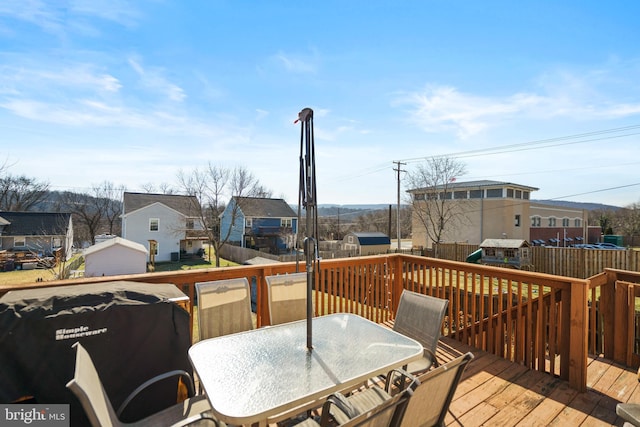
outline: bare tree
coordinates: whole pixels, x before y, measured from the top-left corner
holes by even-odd
[[[121,224],[120,217],[122,213],[122,197],[125,190],[124,185],[116,186],[113,182],[105,181],[100,184],[94,186],[92,190],[94,199],[97,199],[96,207],[105,211],[103,216],[106,223],[107,232],[113,235],[117,235],[121,234]]]
[[[9,211],[27,211],[31,210],[46,198],[49,188],[49,183],[36,181],[35,179],[24,176],[18,176],[6,175],[0,177],[0,210]],[[0,174],[2,171],[4,166],[0,168]]]
[[[612,226],[608,231],[610,232],[605,234],[613,234],[613,233],[624,236],[627,246],[636,246],[636,239],[640,234],[640,202],[636,202],[625,207],[611,212],[610,222]]]
[[[232,231],[238,220],[243,201],[248,197],[270,197],[270,192],[260,184],[256,177],[243,167],[237,167],[233,170],[209,163],[207,169],[195,169],[189,173],[179,171],[178,178],[179,186],[189,195],[195,196],[199,200],[200,206],[195,207],[199,214],[199,218],[207,233],[210,244],[215,253],[216,266],[220,266],[220,249],[229,241]],[[222,231],[220,216],[231,201],[231,224]]]
[[[63,204],[74,216],[74,222],[77,226],[78,232],[78,238],[89,240],[93,246],[95,243],[95,236],[103,232],[107,232],[111,234],[118,234],[120,225],[118,219],[121,212],[121,196],[124,190],[122,186],[119,187],[110,182],[106,181],[100,184],[93,185],[92,189],[90,193],[79,193],[67,192],[63,193]]]
[[[411,199],[409,202],[412,208],[414,220],[423,228],[427,238],[433,243],[441,242],[448,228],[456,226],[467,219],[460,204],[450,202],[453,197],[453,187],[456,180],[467,172],[464,164],[452,158],[446,157],[433,157],[417,167],[414,171],[408,173],[408,184],[410,188]]]
[[[153,183],[146,183],[141,185],[141,188],[147,193],[156,193],[168,195],[175,194],[175,189],[168,183],[164,182],[157,185]]]

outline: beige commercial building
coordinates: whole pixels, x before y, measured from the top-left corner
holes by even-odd
[[[587,210],[570,208],[529,201],[531,194],[539,188],[506,182],[484,180],[466,182],[452,182],[442,186],[409,190],[413,200],[414,206],[412,225],[412,241],[414,246],[432,247],[432,240],[427,232],[425,224],[437,223],[437,221],[423,221],[416,210],[428,203],[438,203],[448,213],[444,215],[447,219],[440,241],[444,243],[461,242],[472,244],[479,244],[486,239],[522,239],[534,244],[565,246],[588,241],[587,230]]]

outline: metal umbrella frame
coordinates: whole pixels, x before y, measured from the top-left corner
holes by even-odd
[[[317,248],[318,236],[316,176],[313,122],[313,109],[305,108],[299,112],[297,122],[301,122],[300,147],[300,171],[298,213],[298,227],[300,226],[301,210],[303,206],[306,214],[306,226],[304,242],[304,251],[306,264],[307,284],[307,350],[312,351],[312,318],[313,314],[312,293],[314,286],[314,273],[316,265],[319,261]]]

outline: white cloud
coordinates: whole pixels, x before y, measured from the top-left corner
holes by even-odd
[[[401,94],[395,99],[393,104],[408,107],[409,121],[427,132],[452,132],[462,139],[484,132],[491,128],[499,126],[506,120],[546,120],[562,118],[578,121],[622,118],[640,114],[640,102],[627,102],[623,101],[630,93],[620,92],[618,86],[624,86],[625,78],[614,78],[607,72],[599,69],[592,72],[579,75],[563,70],[546,73],[536,80],[537,86],[535,91],[524,91],[504,96],[483,96],[461,92],[456,87],[431,85],[419,92]],[[636,87],[636,93],[630,96],[636,100],[640,95]],[[626,85],[627,89],[633,86]]]
[[[315,73],[317,70],[316,60],[313,57],[297,56],[291,54],[287,54],[280,52],[273,56],[276,61],[282,65],[287,71],[294,73]]]
[[[85,64],[74,64],[56,67],[43,64],[37,65],[26,64],[9,67],[0,67],[0,76],[6,91],[25,94],[33,93],[40,97],[47,97],[49,93],[55,92],[62,89],[75,91],[106,92],[115,93],[121,89],[122,85],[118,79],[110,74],[95,70],[93,65]]]
[[[180,87],[170,82],[162,75],[162,71],[158,68],[147,69],[141,65],[138,59],[134,58],[129,58],[128,62],[141,79],[143,86],[155,91],[162,93],[169,99],[176,102],[182,102],[186,97],[184,90]]]
[[[0,16],[3,16],[32,24],[46,32],[61,37],[65,37],[67,33],[75,32],[95,36],[100,34],[98,23],[91,20],[91,18],[98,18],[116,23],[125,26],[133,26],[139,18],[140,14],[137,7],[140,3],[124,0],[58,0],[54,1],[34,0],[1,0],[0,5]]]

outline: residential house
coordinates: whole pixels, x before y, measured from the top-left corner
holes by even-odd
[[[587,226],[588,214],[586,210],[552,205],[530,201],[531,193],[538,190],[538,188],[512,183],[487,180],[465,182],[453,182],[433,188],[421,188],[409,190],[415,204],[439,202],[450,204],[451,222],[445,227],[441,242],[464,242],[478,245],[486,239],[522,239],[532,242],[536,240],[550,245],[567,246],[575,242],[584,242],[591,240]],[[412,242],[414,246],[432,247],[432,242],[426,231],[425,225],[414,209],[412,224]]]
[[[149,250],[149,255],[155,262],[176,261],[185,256],[189,256],[201,253],[207,240],[206,231],[201,219],[199,200],[194,196],[125,192],[123,198],[122,237],[128,240],[139,243]]]
[[[349,232],[344,236],[341,249],[355,251],[359,256],[380,254],[388,252],[390,248],[390,238],[385,234],[381,232]]]
[[[120,237],[113,237],[102,241],[85,249],[83,252],[85,264],[84,277],[108,276],[128,274],[139,274],[147,272],[147,265],[148,251],[146,246]]]
[[[68,260],[72,256],[73,236],[72,213],[56,212],[0,212],[0,249],[15,252],[30,251],[41,257],[53,257],[57,252],[63,256],[64,260]]]
[[[293,210],[283,199],[248,197],[233,197],[220,216],[220,239],[239,246],[263,251],[274,254],[288,253],[295,245],[295,238],[297,231],[297,215]]]

